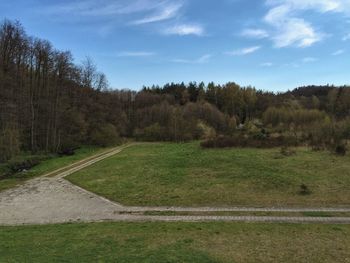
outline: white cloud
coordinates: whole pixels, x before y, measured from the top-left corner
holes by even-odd
[[[265,2],[270,9],[264,18],[265,22],[274,28],[274,32],[270,33],[271,38],[274,42],[275,46],[280,48],[283,47],[293,46],[298,47],[308,47],[324,39],[326,35],[315,28],[312,24],[301,17],[306,11],[310,11],[317,12],[322,14],[330,12],[337,13],[343,13],[350,16],[350,0],[265,0]],[[342,39],[346,40],[350,39],[350,34]]]
[[[184,24],[182,25],[178,25],[168,28],[163,32],[166,34],[171,34],[184,36],[185,35],[192,35],[201,36],[203,35],[205,31],[203,27],[200,25],[196,25]]]
[[[196,61],[196,62],[200,64],[209,62],[210,58],[211,60],[212,55],[211,54],[207,54],[202,56]]]
[[[177,3],[168,5],[162,5],[155,13],[151,15],[146,17],[132,22],[131,24],[138,25],[157,22],[167,20],[175,17],[178,13],[182,6],[182,4],[180,3]]]
[[[302,47],[308,47],[322,40],[324,36],[324,34],[316,31],[310,23],[301,18],[293,17],[293,10],[290,6],[286,5],[280,5],[269,10],[269,11],[264,18],[264,21],[274,28],[274,32],[270,38],[274,41],[275,47],[279,48],[291,46]]]
[[[155,54],[154,52],[138,51],[134,52],[136,51],[124,51],[126,52],[121,52],[117,54],[117,57],[147,57],[154,56]]]
[[[131,22],[130,24],[138,25],[157,22],[167,20],[176,17],[183,6],[182,0],[130,0],[126,1],[122,0],[87,0],[83,1],[73,0],[74,1],[50,5],[45,8],[41,7],[40,12],[44,14],[54,15],[58,15],[66,17],[67,15],[81,17],[91,17],[107,19],[117,18],[116,16],[136,14],[144,16],[143,18],[137,19]]]
[[[332,53],[333,56],[338,56],[343,54],[344,52],[345,54],[345,50],[341,49],[338,50]]]
[[[265,63],[261,63],[260,66],[265,67],[272,67],[273,65],[273,63],[271,62],[263,62]]]
[[[241,35],[247,37],[251,38],[262,39],[268,37],[269,35],[265,30],[259,29],[246,29],[242,31]]]
[[[54,14],[63,14],[86,16],[99,16],[103,17],[124,14],[131,14],[140,12],[144,12],[157,9],[160,4],[150,0],[134,0],[130,1],[126,4],[121,1],[103,0],[98,1],[94,0],[79,1],[75,0],[70,2],[62,3],[48,6],[45,8],[41,8],[43,13]]]
[[[235,56],[241,56],[251,54],[257,51],[262,48],[259,46],[252,46],[254,47],[249,47],[229,52],[225,52],[226,55]]]
[[[350,40],[350,33],[346,35],[342,38],[343,41],[347,41]]]
[[[349,8],[350,2],[349,0],[267,0],[267,4],[272,5],[287,5],[291,8],[297,10],[308,10],[312,9],[316,10],[320,12],[341,12],[345,11],[348,6]]]
[[[298,63],[294,62],[290,62],[292,63],[287,63],[282,66],[288,67],[299,68],[300,67]]]
[[[290,13],[291,10],[289,6],[285,5],[280,5],[269,10],[269,12],[265,15],[264,19],[267,23],[272,24],[276,23],[277,22],[279,24],[283,23],[287,18]]]
[[[172,62],[176,63],[193,64],[203,64],[209,62],[209,61],[212,57],[212,55],[210,54],[206,54],[197,59],[192,60],[186,59],[173,59]]]
[[[302,59],[303,63],[310,63],[318,61],[318,59],[313,57],[306,57]]]
[[[293,45],[299,47],[308,47],[322,40],[324,34],[316,32],[314,28],[309,23],[302,19],[296,18],[292,18],[280,24],[277,30],[277,34],[271,38],[274,40],[275,46],[279,48],[284,47],[292,46]]]

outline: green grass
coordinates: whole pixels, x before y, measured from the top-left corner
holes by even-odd
[[[349,262],[350,256],[350,227],[345,225],[307,225],[273,224],[219,223],[161,223],[114,223],[74,224],[39,226],[0,227],[0,262],[109,262],[132,263],[145,262],[154,263],[189,262],[193,263],[222,262],[262,263],[267,262],[289,262],[308,263]]]
[[[106,151],[106,149],[90,146],[84,146],[76,151],[75,155],[71,156],[65,156],[61,157],[55,156],[42,162],[38,165],[26,172],[22,172],[15,174],[8,178],[0,179],[0,191],[2,191],[13,187],[29,179],[37,176],[42,175],[78,161],[80,160],[101,152]]]
[[[121,212],[121,214],[134,214],[138,215],[157,216],[263,216],[286,217],[350,217],[350,213],[346,212],[334,212],[330,213],[322,212],[246,212],[242,211],[236,212],[225,211],[213,212],[212,211],[208,212],[191,212],[161,211],[146,211],[144,212]]]
[[[198,142],[183,144],[176,144],[166,143],[137,145],[124,150],[123,152],[67,177],[70,181],[91,191],[127,205],[172,205],[195,206],[217,205],[282,206],[327,206],[350,205],[350,156],[338,157],[327,152],[314,152],[305,148],[299,148],[296,155],[288,157],[281,156],[279,149],[201,149]],[[299,195],[300,184],[306,184],[311,191],[310,195]]]

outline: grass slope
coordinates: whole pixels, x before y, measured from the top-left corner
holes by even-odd
[[[231,205],[268,206],[276,205],[319,206],[349,205],[350,199],[350,156],[342,157],[337,157],[327,152],[313,152],[305,148],[300,148],[295,156],[284,157],[279,153],[279,149],[201,149],[198,142],[183,144],[173,144],[169,143],[147,144],[131,147],[116,155],[68,177],[70,181],[91,191],[127,205],[181,205],[186,206]],[[299,194],[299,188],[301,184],[306,184],[313,193],[305,196]]]
[[[281,262],[315,263],[330,262],[349,262],[350,254],[350,227],[345,225],[300,225],[278,224],[212,223],[99,223],[95,224],[75,224],[40,226],[0,227],[0,262],[114,262],[127,263],[148,262],[152,263],[191,262],[205,263],[210,262],[242,262],[246,263]]]
[[[17,173],[8,178],[0,180],[0,191],[2,191],[13,187],[20,183],[25,181],[36,176],[43,175],[47,173],[76,162],[80,160],[101,152],[105,151],[107,150],[98,147],[88,146],[84,146],[77,150],[75,154],[71,156],[57,157],[45,160],[38,165],[34,167],[30,170],[26,172]]]

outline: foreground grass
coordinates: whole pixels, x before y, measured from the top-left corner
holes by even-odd
[[[76,162],[80,160],[101,152],[106,151],[106,149],[90,146],[84,146],[77,150],[75,154],[71,156],[67,156],[59,157],[57,156],[46,160],[42,162],[28,171],[15,174],[8,178],[4,179],[0,179],[0,191],[8,189],[14,187],[14,186],[36,176],[43,175],[47,173],[71,164]]]
[[[166,143],[138,145],[126,149],[121,153],[67,177],[70,181],[91,191],[127,205],[155,205],[211,206],[238,205],[261,206],[327,206],[350,205],[350,156],[338,157],[326,152],[313,152],[305,148],[298,149],[296,156],[284,157],[279,153],[279,149],[201,149],[198,142],[185,144],[174,144]],[[300,195],[300,184],[306,184],[311,191],[311,195]]]
[[[97,223],[95,224],[75,224],[40,226],[0,227],[0,262],[130,262],[134,263],[141,262],[159,263],[168,262],[245,262],[287,262],[309,263],[334,262],[350,262],[350,227],[345,225],[306,225],[272,224],[218,223]]]
[[[160,216],[262,216],[295,217],[350,217],[350,213],[344,212],[335,212],[331,213],[323,212],[243,212],[232,212],[228,211],[212,212],[187,212],[165,211],[148,211],[144,212],[121,212],[121,214],[133,214],[137,215]]]

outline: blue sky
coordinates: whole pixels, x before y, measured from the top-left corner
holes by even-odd
[[[72,51],[77,64],[87,56],[92,57],[99,69],[106,74],[112,88],[140,89],[142,85],[163,84],[167,82],[212,81],[219,83],[234,81],[242,85],[251,85],[263,90],[282,91],[306,84],[350,84],[350,0],[78,0],[63,0],[59,1],[45,0],[0,0],[0,18],[17,19],[23,24],[29,34],[50,40],[57,49]]]

